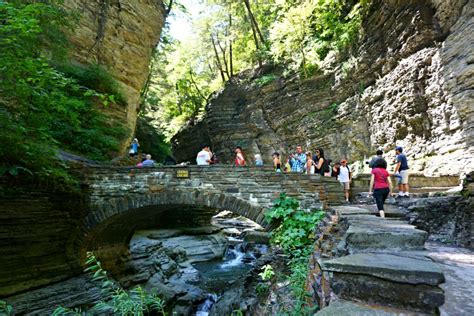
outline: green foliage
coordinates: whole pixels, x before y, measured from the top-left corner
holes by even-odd
[[[268,293],[269,289],[269,285],[266,283],[258,283],[255,288],[255,292],[258,296],[262,296],[267,293]]]
[[[268,75],[264,75],[256,79],[255,82],[258,86],[262,86],[261,87],[266,85],[277,79],[277,76],[273,74],[266,74]]]
[[[301,70],[306,77],[319,68],[319,64],[331,51],[339,52],[347,48],[358,38],[363,16],[369,8],[371,1],[367,0],[352,1],[344,0],[304,0],[292,5],[286,4],[279,13],[279,18],[274,24],[270,33],[271,51],[276,61],[286,63],[292,70]]]
[[[6,316],[13,315],[13,310],[12,306],[8,304],[4,301],[0,300],[0,315],[2,316]]]
[[[305,287],[306,278],[308,273],[308,268],[307,261],[312,251],[312,247],[314,240],[314,231],[317,224],[326,214],[322,211],[315,211],[307,212],[299,209],[299,202],[293,198],[288,198],[283,192],[275,202],[272,209],[268,210],[265,214],[265,219],[271,223],[278,222],[278,226],[272,233],[272,243],[280,246],[289,257],[289,264],[291,272],[290,281],[293,293],[296,299],[291,315],[304,315],[314,313],[314,307],[309,307],[306,302],[307,294]]]
[[[75,79],[78,84],[91,90],[93,90],[108,97],[102,101],[107,102],[103,105],[108,105],[109,102],[124,105],[126,104],[126,100],[119,87],[115,79],[111,75],[103,66],[96,64],[77,66],[79,65],[66,64],[62,64],[55,67],[67,77]]]
[[[263,270],[259,275],[263,281],[269,281],[275,274],[274,270],[273,272],[273,268],[270,264],[266,264],[268,265],[263,266]]]
[[[106,271],[102,268],[101,263],[97,259],[92,252],[88,252],[86,263],[87,267],[84,271],[92,274],[93,280],[100,283],[102,291],[104,297],[109,298],[105,301],[101,301],[92,307],[88,313],[78,309],[71,309],[62,307],[58,307],[53,313],[53,315],[74,315],[97,314],[131,315],[138,316],[154,314],[165,315],[164,307],[164,302],[155,294],[150,294],[138,286],[127,292],[109,278]]]
[[[3,141],[0,151],[0,176],[17,177],[25,180],[32,175],[40,179],[55,179],[68,185],[73,184],[74,180],[68,174],[66,169],[55,156],[58,148],[81,154],[93,159],[104,160],[110,158],[119,148],[119,140],[125,136],[127,131],[125,127],[109,119],[102,113],[101,108],[117,101],[117,96],[110,93],[110,82],[102,84],[96,82],[92,83],[99,91],[89,87],[86,79],[91,79],[93,74],[100,81],[106,78],[102,70],[93,66],[84,71],[89,77],[83,75],[82,82],[52,66],[63,61],[62,56],[68,45],[62,29],[70,26],[73,17],[62,10],[57,1],[35,2],[14,1],[9,3],[0,1],[0,19],[2,23],[0,31],[0,136]]]

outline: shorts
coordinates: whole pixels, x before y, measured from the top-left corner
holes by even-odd
[[[343,185],[344,190],[350,190],[350,182],[341,182],[342,187]]]
[[[404,170],[400,171],[400,176],[402,177],[398,178],[398,182],[399,186],[401,184],[408,184],[409,172],[409,170]]]

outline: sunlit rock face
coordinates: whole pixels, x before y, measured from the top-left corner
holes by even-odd
[[[149,72],[149,64],[153,48],[158,42],[165,19],[165,11],[161,0],[140,0],[136,1],[130,0],[113,1],[97,0],[90,1],[84,0],[66,0],[64,4],[68,11],[77,12],[80,18],[79,23],[69,35],[73,47],[70,51],[71,58],[81,64],[96,63],[105,66],[112,75],[118,82],[128,104],[125,106],[107,110],[107,114],[124,122],[130,128],[130,137],[135,128],[140,100],[140,92],[143,87]]]
[[[472,56],[474,5],[471,1],[393,1],[375,2],[363,25],[363,37],[347,59],[340,61],[330,55],[325,61],[326,67],[313,77],[303,80],[295,76],[282,78],[279,70],[271,70],[278,78],[263,86],[253,80],[260,75],[244,74],[226,85],[225,89],[209,102],[203,124],[188,128],[173,138],[176,158],[181,161],[194,161],[197,150],[196,145],[209,139],[221,162],[231,162],[233,155],[233,146],[242,146],[251,162],[255,153],[261,153],[268,164],[273,151],[287,152],[299,144],[309,151],[321,146],[332,160],[345,158],[362,168],[362,161],[373,154],[378,147],[389,151],[388,158],[392,162],[395,145],[402,146],[408,157],[411,170],[429,175],[459,174],[474,169],[474,99],[472,89],[474,85],[474,60]]]

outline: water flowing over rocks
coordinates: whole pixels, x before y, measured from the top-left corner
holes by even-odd
[[[295,76],[283,77],[278,69],[245,74],[234,79],[208,103],[206,115],[200,123],[185,129],[173,138],[174,152],[178,160],[193,162],[200,144],[210,142],[222,162],[232,162],[233,146],[242,146],[248,158],[260,152],[266,163],[270,163],[271,152],[278,151],[285,154],[298,143],[309,149],[324,147],[328,157],[335,159],[346,158],[351,162],[360,161],[374,153],[376,148],[394,149],[395,144],[403,146],[408,156],[412,170],[429,175],[445,175],[469,172],[474,166],[474,148],[473,143],[474,112],[472,88],[474,84],[474,68],[470,46],[473,42],[474,4],[470,1],[420,1],[407,2],[397,1],[374,2],[371,12],[363,24],[364,35],[351,57],[344,61],[333,60],[319,73],[307,79],[299,79]],[[278,77],[262,87],[253,79],[271,71]]]

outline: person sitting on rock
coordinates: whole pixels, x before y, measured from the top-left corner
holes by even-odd
[[[201,151],[197,154],[196,161],[197,165],[208,165],[212,164],[212,155],[210,151],[210,149],[208,145],[203,145]]]
[[[155,165],[155,161],[151,159],[152,157],[149,153],[148,155],[147,153],[146,158],[142,163],[142,166],[145,167],[154,167]]]
[[[242,148],[239,146],[238,145],[235,149],[235,161],[234,159],[235,166],[246,166],[246,162],[243,153]]]
[[[378,159],[374,164],[371,173],[371,177],[369,189],[369,196],[373,191],[373,196],[376,202],[377,208],[381,217],[384,218],[385,217],[384,208],[384,204],[386,199],[391,193],[391,189],[392,185],[391,181],[390,176],[386,169],[387,167],[387,162],[383,159]]]
[[[291,171],[301,173],[305,172],[306,168],[306,155],[303,151],[301,146],[297,146],[296,149],[296,153],[290,155],[290,160],[289,162],[291,166]]]

